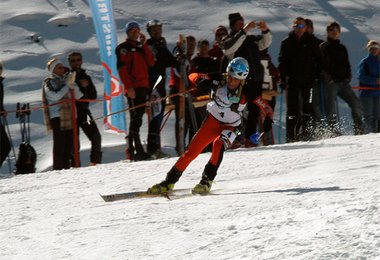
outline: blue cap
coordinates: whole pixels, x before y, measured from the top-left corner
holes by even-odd
[[[130,21],[132,22],[127,23],[125,27],[126,33],[128,33],[128,31],[134,28],[136,28],[140,29],[140,28],[139,24],[135,21]]]

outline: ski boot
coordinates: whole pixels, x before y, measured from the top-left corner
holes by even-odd
[[[217,172],[218,166],[212,165],[210,162],[205,166],[200,183],[195,186],[192,190],[192,193],[195,194],[205,195],[209,193],[210,192],[213,181],[215,179]]]
[[[148,189],[147,193],[150,194],[166,194],[173,190],[174,188],[174,183],[169,183],[165,180],[160,183],[154,185]]]
[[[166,179],[160,183],[154,185],[147,190],[147,193],[150,194],[166,194],[173,190],[174,188],[175,183],[178,181],[182,174],[179,170],[175,168],[175,165],[167,174]]]
[[[203,179],[192,189],[192,193],[194,194],[205,195],[209,193],[211,189],[211,187],[213,182],[211,180],[207,180]]]

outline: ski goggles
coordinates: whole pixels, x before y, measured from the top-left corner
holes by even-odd
[[[294,28],[302,29],[306,27],[306,25],[304,24],[294,24],[293,27]]]

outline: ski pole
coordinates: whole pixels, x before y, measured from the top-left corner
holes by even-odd
[[[278,137],[278,141],[279,145],[281,142],[281,138],[282,134],[281,136],[282,128],[282,121],[283,105],[283,101],[284,97],[283,99],[284,90],[282,89],[281,88],[280,98],[280,102],[279,119],[279,124]]]

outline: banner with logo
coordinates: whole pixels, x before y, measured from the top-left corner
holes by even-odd
[[[101,63],[103,68],[104,80],[104,122],[106,130],[110,130],[112,132],[127,134],[127,126],[125,112],[116,113],[119,111],[124,111],[125,106],[123,86],[119,77],[116,64],[116,58],[115,49],[117,45],[117,39],[113,14],[112,4],[111,0],[89,0],[96,32],[96,37],[98,41],[100,53]]]

